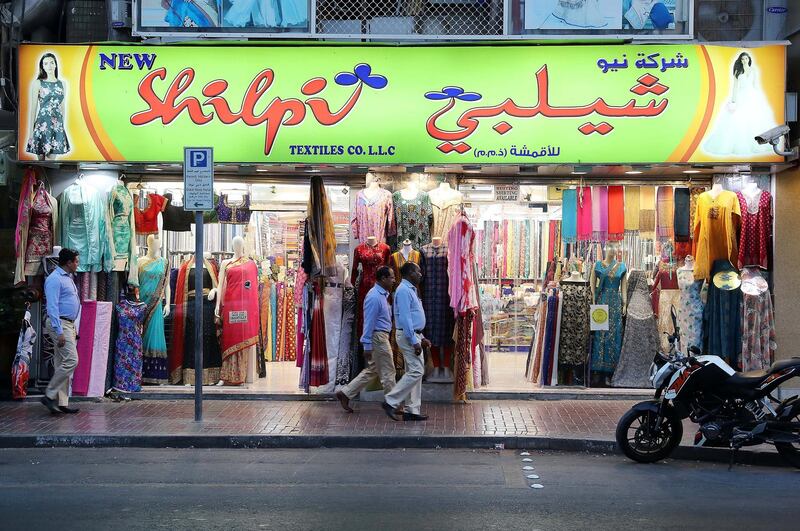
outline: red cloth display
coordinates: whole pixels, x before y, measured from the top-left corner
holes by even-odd
[[[166,206],[167,202],[166,198],[160,195],[152,193],[148,195],[148,206],[143,211],[137,207],[134,208],[135,231],[140,235],[154,234],[158,233],[158,225],[157,221],[159,213],[163,211]],[[138,204],[138,199],[133,203]]]
[[[243,258],[236,261],[229,263],[225,269],[225,284],[223,298],[220,312],[223,321],[222,336],[221,341],[223,366],[227,359],[256,344],[258,340],[259,311],[257,294],[258,288],[258,273],[256,263],[248,258]],[[229,382],[235,384],[244,382]]]
[[[373,247],[367,244],[360,244],[354,251],[351,279],[354,283],[357,276],[359,264],[362,268],[361,278],[358,284],[357,303],[357,330],[358,336],[360,339],[363,329],[363,306],[364,300],[368,292],[375,284],[376,280],[375,275],[378,268],[385,265],[389,265],[391,255],[391,251],[389,246],[383,243],[379,243]]]
[[[757,266],[765,269],[769,269],[768,252],[772,242],[772,203],[771,194],[763,189],[759,198],[757,210],[754,214],[750,211],[746,198],[741,192],[736,192],[739,200],[741,213],[741,228],[738,258],[738,268],[749,266]]]

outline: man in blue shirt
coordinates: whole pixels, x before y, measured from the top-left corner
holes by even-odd
[[[80,312],[80,302],[75,284],[72,277],[78,268],[79,258],[76,251],[64,247],[59,253],[59,266],[45,279],[45,292],[47,317],[44,330],[50,337],[55,346],[53,355],[54,371],[41,402],[53,413],[77,413],[78,409],[68,407],[70,380],[78,364],[76,322]]]
[[[363,346],[367,366],[345,387],[335,393],[343,408],[348,412],[352,412],[349,402],[378,377],[386,395],[395,387],[396,379],[396,370],[389,338],[392,327],[391,307],[388,300],[390,291],[395,281],[394,271],[389,266],[382,266],[376,272],[376,284],[368,293],[365,298],[363,310],[364,319],[363,326],[363,334],[360,340]]]
[[[422,272],[419,266],[412,262],[407,262],[399,269],[403,279],[394,294],[394,313],[396,332],[396,340],[405,362],[405,373],[390,393],[386,394],[382,407],[388,416],[394,420],[398,420],[397,409],[405,401],[405,410],[402,415],[403,420],[408,421],[426,420],[427,416],[420,414],[422,382],[424,372],[424,360],[423,349],[430,348],[430,342],[421,335],[426,323],[423,307],[416,288],[422,279]]]

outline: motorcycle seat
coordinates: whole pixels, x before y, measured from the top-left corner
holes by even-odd
[[[767,376],[780,372],[789,367],[800,366],[800,358],[794,357],[787,360],[778,361],[772,364],[768,369],[743,372],[737,372],[728,378],[727,383],[736,386],[755,388],[759,386]]]

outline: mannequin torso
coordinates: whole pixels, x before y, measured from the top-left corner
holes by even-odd
[[[161,257],[161,240],[153,235],[149,235],[147,238],[147,255],[138,260],[138,267],[140,271],[142,270],[151,264],[157,259]],[[170,300],[170,282],[165,282],[164,293],[163,299],[168,302],[164,305],[163,312],[163,316],[166,317],[170,314],[170,306],[168,301]]]

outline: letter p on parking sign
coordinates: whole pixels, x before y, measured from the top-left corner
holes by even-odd
[[[213,198],[213,148],[195,148],[185,147],[184,152],[184,210],[195,211],[205,211],[214,209]]]

